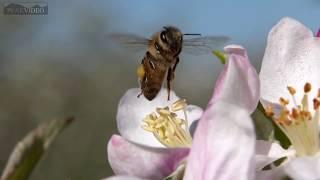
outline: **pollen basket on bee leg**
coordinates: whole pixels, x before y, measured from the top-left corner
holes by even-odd
[[[137,71],[137,75],[140,79],[144,79],[143,78],[145,74],[145,71],[143,65],[144,64],[142,64],[138,66]]]

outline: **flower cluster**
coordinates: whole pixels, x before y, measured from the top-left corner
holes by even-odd
[[[315,179],[320,179],[320,160],[319,133],[320,111],[320,61],[320,38],[299,22],[291,18],[283,18],[270,31],[259,75],[250,63],[246,50],[238,45],[229,45],[224,48],[227,61],[224,68],[216,82],[213,94],[204,112],[199,106],[187,105],[186,100],[178,98],[174,93],[170,101],[165,98],[167,92],[162,89],[159,94],[152,102],[142,98],[135,98],[140,89],[131,89],[126,92],[119,104],[117,116],[118,129],[121,135],[113,135],[108,144],[108,160],[116,176],[109,178],[117,180],[126,179],[154,179],[215,180],[238,179],[242,180],[265,179],[281,179],[285,177],[310,180]],[[261,103],[265,113],[277,128],[289,139],[291,146],[283,149],[278,139],[257,140],[256,133],[251,115],[257,108],[259,102]],[[195,133],[191,132],[191,127],[195,127]]]

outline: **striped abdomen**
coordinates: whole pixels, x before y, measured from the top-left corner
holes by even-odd
[[[144,77],[140,80],[141,84],[141,89],[144,96],[149,100],[150,100],[154,99],[159,92],[162,86],[166,72],[168,68],[166,63],[161,62],[161,60],[157,60],[150,55],[148,51],[142,61],[142,62],[145,73]]]

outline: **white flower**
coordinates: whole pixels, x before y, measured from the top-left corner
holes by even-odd
[[[163,88],[156,97],[151,101],[147,100],[144,96],[137,98],[137,94],[139,94],[141,90],[137,88],[132,88],[134,89],[129,89],[121,99],[118,106],[118,110],[116,119],[117,121],[117,126],[121,136],[130,141],[139,144],[154,147],[166,147],[156,139],[153,134],[143,129],[142,126],[143,121],[146,117],[148,115],[153,112],[158,108],[170,107],[173,103],[180,99],[172,90],[171,93],[171,97],[169,101],[165,98],[167,95],[167,90]],[[193,105],[188,105],[186,108],[186,114],[188,118],[188,124],[191,125],[195,120],[199,120],[203,112],[203,111],[200,107]],[[176,112],[178,118],[185,119],[183,111]]]
[[[320,117],[319,113],[320,97],[319,91],[320,85],[320,39],[314,36],[310,30],[299,22],[290,18],[283,18],[269,33],[267,45],[263,60],[260,74],[261,90],[261,101],[266,111],[272,118],[278,126],[287,136],[290,140],[292,145],[288,150],[283,150],[280,146],[273,148],[277,145],[269,145],[270,149],[269,153],[269,157],[263,157],[263,152],[261,157],[269,160],[266,163],[281,157],[288,157],[289,159],[284,166],[284,170],[288,173],[290,177],[300,179],[317,179],[320,177],[319,148],[319,123]],[[312,160],[306,156],[312,157]]]

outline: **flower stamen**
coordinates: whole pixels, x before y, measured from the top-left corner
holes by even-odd
[[[161,108],[157,108],[156,111],[157,113],[154,112],[146,116],[143,122],[142,128],[147,131],[152,132],[157,139],[162,144],[167,147],[191,147],[192,139],[191,135],[189,131],[187,116],[186,110],[187,104],[185,99],[181,99],[172,104],[171,108],[167,107]],[[178,118],[176,112],[183,111],[185,119]]]
[[[320,117],[320,90],[318,90],[318,94],[316,98],[313,99],[313,109],[309,109],[309,99],[308,94],[312,89],[311,84],[307,82],[304,86],[304,93],[303,97],[301,101],[301,105],[297,105],[295,97],[296,91],[293,87],[289,86],[287,88],[292,97],[293,102],[294,106],[290,112],[288,109],[289,100],[282,97],[279,98],[279,102],[282,107],[280,114],[276,117],[273,111],[273,107],[270,105],[266,107],[266,114],[270,116],[275,121],[278,126],[287,136],[290,140],[293,146],[296,150],[298,156],[307,155],[313,155],[318,152],[319,148],[318,124]]]
[[[289,86],[287,86],[287,88],[292,97],[293,103],[296,108],[298,107],[297,102],[295,97],[296,91],[293,87]]]

